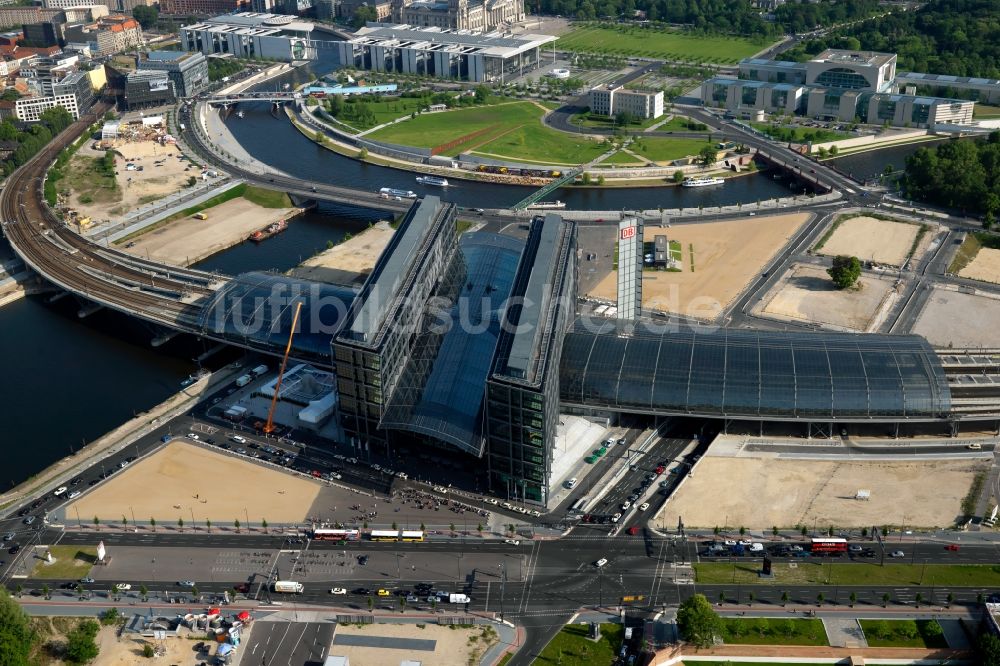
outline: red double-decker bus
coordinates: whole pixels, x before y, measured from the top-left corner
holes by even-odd
[[[331,529],[315,529],[313,532],[313,539],[318,540],[349,541],[356,541],[360,539],[360,534],[359,530]]]
[[[811,552],[816,553],[842,553],[847,552],[848,548],[847,540],[843,538],[835,537],[829,538],[811,538]]]

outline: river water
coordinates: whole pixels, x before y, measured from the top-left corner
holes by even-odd
[[[181,337],[155,350],[148,342],[157,334],[138,321],[104,310],[80,321],[76,314],[80,305],[70,296],[50,305],[43,296],[25,298],[0,309],[0,352],[6,377],[0,384],[0,412],[4,417],[4,475],[0,480],[2,490],[27,478],[79,447],[177,392],[182,379],[197,368],[194,358],[207,348],[193,338]],[[247,106],[244,118],[231,117],[227,124],[248,151],[275,167],[301,177],[374,190],[387,186],[423,192],[407,172],[359,163],[316,146],[296,131],[286,119],[272,116],[266,104]],[[290,223],[287,231],[261,244],[243,243],[200,262],[199,267],[230,274],[253,270],[287,270],[351,232],[356,233],[381,217],[378,213],[325,204]],[[570,188],[552,194],[573,209],[667,208],[709,206],[740,202],[749,203],[789,193],[788,186],[763,173],[729,180],[723,187],[689,189],[674,187],[597,190]],[[532,188],[460,182],[445,192],[436,189],[432,192],[466,207],[506,207],[527,195]]]

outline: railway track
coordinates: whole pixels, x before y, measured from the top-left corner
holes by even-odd
[[[43,199],[43,187],[47,170],[61,152],[86,131],[110,106],[102,102],[57,136],[35,156],[12,174],[0,194],[0,208],[4,234],[14,249],[30,268],[58,287],[83,298],[153,322],[181,329],[193,330],[200,318],[203,303],[226,281],[225,277],[190,269],[162,265],[107,247],[103,247],[75,233],[49,209]]]

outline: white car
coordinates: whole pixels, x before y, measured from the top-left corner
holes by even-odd
[[[337,587],[339,588],[334,588],[330,589],[330,594],[337,595],[345,595],[347,594],[347,590],[345,588],[341,588]]]
[[[650,508],[650,504],[647,502],[641,504],[638,508],[640,512],[643,512]]]
[[[499,504],[498,500],[497,500],[493,498],[486,498],[485,501],[490,504],[495,506]]]
[[[623,511],[629,509],[631,506],[631,501],[627,500],[622,503],[621,508]]]
[[[520,542],[519,540],[511,539],[505,539],[503,543],[515,546],[519,546]]]
[[[243,437],[239,435],[235,435],[232,437],[232,441],[242,444],[246,444],[247,442],[246,438]]]
[[[440,493],[445,494],[448,492],[448,488],[441,486],[434,486],[433,490]]]
[[[67,492],[68,488],[64,486],[57,488],[53,493],[53,495],[57,497],[62,495]]]
[[[68,496],[69,499],[74,499],[82,494],[82,492],[78,490],[73,490]]]
[[[604,566],[608,563],[608,559],[606,558],[602,558],[598,560],[594,563],[594,567],[600,568]]]
[[[194,440],[198,440],[200,439],[198,435],[194,433],[188,433],[187,437],[190,439]]]
[[[899,550],[894,550],[890,555],[890,557],[895,558],[901,558],[905,557],[905,553],[903,551]]]
[[[565,487],[569,489],[570,489],[574,488],[577,483],[578,479],[575,477],[568,479],[565,483]]]
[[[404,472],[400,471],[402,472],[397,472],[395,476],[398,478],[405,480],[408,479],[408,474]]]
[[[745,546],[749,546],[753,543],[752,540],[748,539],[740,539],[738,543],[741,545]]]
[[[724,545],[727,546],[733,546],[737,545],[737,541],[730,539],[725,539],[724,541]]]
[[[788,548],[792,552],[803,552],[804,550],[803,546],[797,545],[793,545]]]
[[[131,590],[131,584],[125,583],[119,583],[115,585],[115,589],[118,591],[127,591]]]
[[[612,523],[618,523],[622,515],[621,513],[617,513],[612,516]]]

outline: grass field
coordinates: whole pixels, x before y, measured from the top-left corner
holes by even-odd
[[[36,578],[51,579],[78,579],[87,575],[93,566],[97,556],[95,547],[67,546],[52,546],[48,548],[56,562],[50,565],[41,560],[38,561],[31,575]]]
[[[503,134],[490,142],[476,148],[473,152],[477,154],[502,157],[548,165],[575,165],[588,162],[606,152],[607,148],[583,136],[563,133],[547,128],[537,121],[519,127]]]
[[[958,565],[886,564],[883,568],[874,563],[843,563],[808,561],[793,563],[796,568],[791,568],[789,563],[775,563],[773,567],[774,577],[770,579],[763,579],[758,576],[759,565],[755,563],[737,564],[719,563],[700,563],[694,565],[697,583],[708,584],[750,584],[773,585],[809,584],[894,586],[910,586],[914,585],[963,587],[1000,586],[1000,566],[990,565]]]
[[[490,141],[504,133],[528,124],[541,124],[542,109],[529,102],[517,102],[420,115],[416,118],[380,130],[369,135],[374,140],[425,148],[432,148],[481,130],[491,130],[485,134],[447,150],[447,154],[454,155]]]
[[[587,638],[589,629],[587,625],[574,624],[567,626],[548,643],[534,664],[558,664],[562,666],[590,666],[596,664],[612,664],[622,643],[623,627],[617,624],[601,624],[601,641],[593,642]]]
[[[589,114],[578,114],[571,117],[570,122],[576,126],[605,130],[610,132],[623,129],[633,131],[639,129],[645,129],[661,121],[663,117],[646,119],[631,123],[627,126],[623,127],[615,118],[604,116],[593,116]]]
[[[248,185],[245,189],[242,196],[250,202],[266,208],[287,208],[293,205],[289,196],[284,192]]]
[[[992,106],[980,104],[977,103],[974,108],[974,118],[983,119],[1000,118],[1000,106]]]
[[[782,618],[778,619],[758,618],[727,618],[722,621],[722,638],[724,643],[735,644],[827,646],[829,642],[822,621],[818,619],[800,619]]]
[[[760,51],[771,43],[767,41],[755,41],[735,36],[696,36],[673,30],[661,30],[631,26],[593,25],[575,29],[558,40],[556,48],[579,52],[651,57],[675,61],[698,62],[735,63]]]
[[[635,141],[629,147],[632,151],[642,155],[656,162],[676,160],[691,155],[696,155],[706,145],[706,141],[702,139],[680,138],[642,138],[641,142]]]
[[[802,143],[811,141],[820,143],[853,137],[850,133],[820,128],[798,127],[783,126],[770,123],[752,122],[752,126],[759,131],[773,138],[783,141]]]
[[[858,620],[870,647],[944,648],[949,647],[941,632],[940,624],[933,620],[863,620]]]

